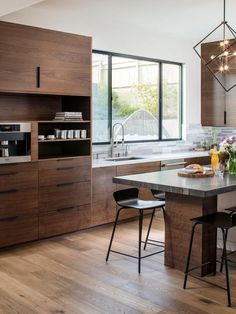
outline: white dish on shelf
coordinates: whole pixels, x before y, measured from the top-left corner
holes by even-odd
[[[45,140],[45,136],[43,135],[38,135],[38,140]]]
[[[55,135],[48,135],[47,138],[47,140],[55,140],[56,139]]]

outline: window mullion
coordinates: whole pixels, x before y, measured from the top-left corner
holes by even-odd
[[[162,113],[163,91],[163,87],[162,89],[163,83],[163,65],[164,64],[160,63],[159,68],[159,111],[159,118],[158,116],[159,124],[159,139],[161,142],[162,138]]]
[[[108,121],[109,135],[110,137],[109,142],[111,142],[112,132],[112,56],[113,55],[109,54],[108,59]]]

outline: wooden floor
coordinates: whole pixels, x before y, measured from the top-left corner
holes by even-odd
[[[231,275],[233,308],[229,309],[226,305],[227,299],[224,291],[207,285],[194,279],[190,278],[187,291],[182,289],[183,276],[181,272],[167,268],[163,264],[163,253],[143,260],[142,274],[138,276],[136,260],[111,253],[109,263],[104,262],[111,231],[111,225],[95,229],[29,244],[1,252],[0,259],[0,313],[20,313],[24,314],[33,313],[84,313],[88,314],[99,313],[159,313],[163,314],[186,313],[212,313],[216,314],[229,313],[236,313],[236,268],[231,268]],[[137,251],[137,221],[119,224],[114,248],[125,250],[129,253]],[[159,231],[153,232],[151,237],[161,240],[163,236],[163,225],[161,220],[156,217],[154,229]],[[215,280],[219,283],[224,283],[224,276],[218,274]],[[152,252],[156,248],[149,246],[147,252]]]

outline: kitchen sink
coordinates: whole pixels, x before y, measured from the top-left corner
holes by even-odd
[[[117,161],[127,161],[132,160],[145,159],[142,157],[136,157],[132,156],[130,157],[115,157],[107,158],[104,160],[109,161],[114,161],[112,162]]]

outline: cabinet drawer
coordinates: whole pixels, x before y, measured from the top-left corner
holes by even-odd
[[[37,163],[24,163],[20,164],[0,165],[0,191],[8,189],[24,189],[28,188],[37,187],[38,183],[38,172]]]
[[[148,172],[159,171],[160,169],[160,162],[156,161],[158,162],[150,162],[137,164],[133,164],[127,165],[117,166],[117,176],[119,176],[135,174]]]
[[[39,238],[43,238],[74,231],[81,229],[86,228],[90,226],[91,214],[91,208],[89,204],[84,206],[67,208],[61,209],[50,213],[39,215]]]
[[[21,243],[38,239],[38,217],[36,216],[21,216],[19,217],[15,216],[11,216],[13,217],[4,218],[0,218],[0,247],[4,247],[10,245]]]
[[[38,189],[34,188],[33,189],[21,190],[14,189],[8,190],[0,191],[0,217],[18,216],[27,215],[37,214],[38,212]]]
[[[91,181],[91,159],[86,157],[82,158],[62,159],[51,161],[43,161],[39,163],[39,185],[42,186],[54,185],[60,183],[69,183],[74,182]]]
[[[39,188],[39,208],[40,212],[46,212],[66,207],[70,207],[87,204],[91,204],[91,183],[89,180],[88,182],[72,183],[65,183],[59,184],[52,186],[45,186]]]

